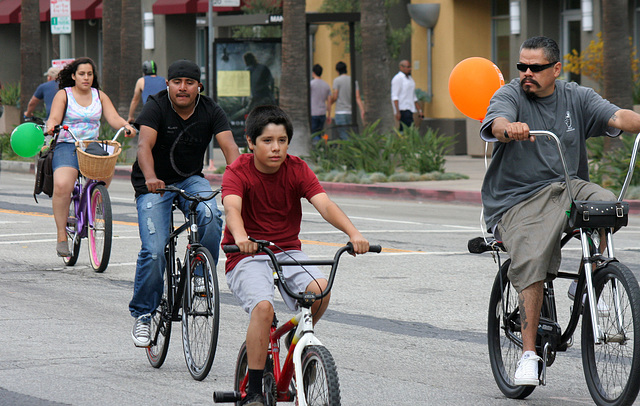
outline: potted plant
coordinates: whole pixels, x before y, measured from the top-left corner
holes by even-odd
[[[20,124],[20,117],[21,117],[19,109],[20,97],[20,83],[15,84],[5,84],[0,90],[0,99],[4,108],[4,112],[0,118],[0,134],[6,133],[10,133],[14,128]]]

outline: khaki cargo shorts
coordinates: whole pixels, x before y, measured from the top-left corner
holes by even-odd
[[[554,182],[541,190],[526,200],[510,208],[502,217],[497,226],[500,237],[511,258],[511,264],[508,271],[508,276],[513,286],[519,292],[534,283],[545,280],[553,280],[557,275],[561,260],[561,240],[563,232],[567,227],[568,218],[565,212],[571,208],[565,182]],[[615,194],[595,184],[578,179],[572,179],[571,186],[576,200],[612,201],[616,200]]]

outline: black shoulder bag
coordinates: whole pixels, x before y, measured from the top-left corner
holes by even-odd
[[[35,171],[35,182],[33,196],[37,204],[38,202],[36,195],[43,193],[50,197],[53,195],[54,184],[53,183],[53,172],[52,163],[54,152],[59,132],[54,137],[50,144],[49,148],[45,151],[39,153]],[[63,120],[66,115],[67,101],[65,98],[65,111],[63,115]]]

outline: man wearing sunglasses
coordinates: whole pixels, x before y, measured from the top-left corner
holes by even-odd
[[[515,385],[538,385],[538,363],[540,359],[535,350],[536,335],[542,301],[544,281],[556,277],[560,264],[560,239],[567,225],[566,211],[570,204],[560,158],[555,143],[530,136],[529,130],[547,130],[556,134],[562,142],[575,200],[617,200],[612,193],[589,181],[586,142],[587,138],[595,136],[617,136],[623,131],[635,133],[640,132],[640,116],[632,111],[620,108],[601,97],[592,89],[558,79],[562,71],[559,48],[555,40],[545,37],[536,37],[526,40],[521,46],[518,64],[519,78],[500,88],[493,96],[480,132],[481,137],[486,141],[495,142],[493,156],[482,186],[482,195],[486,225],[504,244],[510,254],[511,262],[508,276],[518,293],[522,328],[523,354],[514,377]]]

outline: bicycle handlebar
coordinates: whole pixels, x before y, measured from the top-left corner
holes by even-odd
[[[573,196],[570,183],[570,178],[567,167],[564,153],[562,145],[558,137],[553,133],[549,131],[539,130],[530,130],[529,134],[536,137],[546,136],[551,138],[556,142],[563,167],[567,189],[571,200],[573,201]],[[634,172],[636,160],[637,159],[638,147],[640,144],[640,133],[636,135],[628,172],[618,198],[618,201],[622,201],[626,193]],[[505,136],[508,137],[505,130]]]
[[[208,196],[202,196],[198,194],[193,195],[187,194],[184,190],[168,184],[165,188],[160,188],[156,189],[156,193],[173,192],[178,193],[182,197],[187,200],[194,202],[202,202],[207,201],[212,199],[222,191],[222,188],[211,191],[213,192]]]
[[[286,293],[293,298],[297,300],[304,306],[311,306],[316,300],[324,298],[331,291],[340,258],[345,252],[353,254],[353,247],[350,242],[338,249],[332,260],[292,260],[278,261],[273,252],[268,246],[273,245],[270,241],[250,239],[254,242],[258,243],[258,252],[264,252],[270,259]],[[287,284],[282,271],[282,266],[303,266],[301,265],[331,266],[331,268],[326,289],[322,293],[318,294],[311,292],[306,292],[294,293]],[[235,253],[240,252],[237,245],[225,245],[222,250],[226,253]],[[379,245],[369,245],[369,252],[381,253],[382,247]]]

